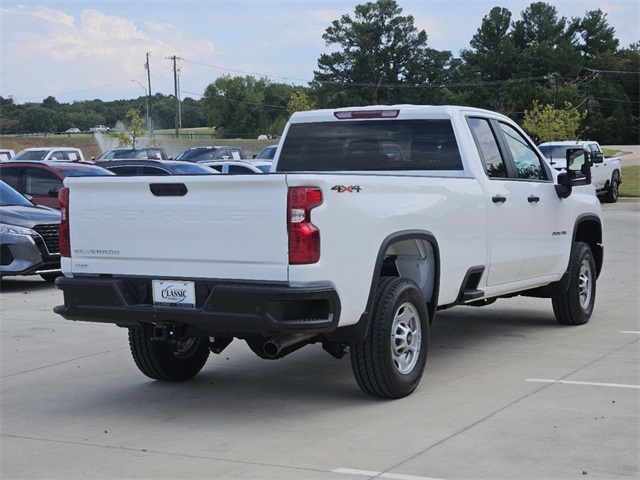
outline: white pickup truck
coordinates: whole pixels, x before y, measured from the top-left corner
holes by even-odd
[[[549,298],[559,324],[578,325],[588,322],[594,308],[596,281],[603,264],[601,208],[589,179],[588,153],[581,148],[568,152],[569,172],[555,172],[519,127],[505,116],[471,107],[400,106],[360,107],[294,113],[287,125],[270,173],[252,176],[68,177],[59,197],[62,205],[61,246],[63,276],[55,282],[65,301],[53,310],[68,320],[111,323],[128,329],[130,349],[140,371],[152,379],[181,382],[198,374],[211,352],[219,353],[235,338],[243,340],[261,358],[278,359],[309,343],[319,343],[337,359],[348,353],[357,383],[365,393],[382,398],[398,398],[411,394],[421,379],[427,357],[430,327],[438,310],[459,305],[483,306],[499,298],[521,295]]]
[[[555,170],[563,171],[566,167],[566,163],[565,156],[568,149],[582,148],[586,150],[590,153],[591,165],[591,180],[598,194],[603,196],[604,201],[608,203],[615,203],[618,198],[618,194],[619,186],[622,182],[621,165],[621,161],[619,157],[605,157],[603,152],[598,142],[577,140],[573,141],[566,141],[546,142],[539,145],[539,149]]]

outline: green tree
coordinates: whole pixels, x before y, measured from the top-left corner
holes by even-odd
[[[22,110],[19,117],[21,125],[23,131],[37,133],[48,133],[57,131],[57,126],[55,120],[55,114],[49,109],[44,108],[39,105],[31,104]]]
[[[111,135],[118,140],[118,148],[131,146],[132,148],[136,148],[136,140],[145,135],[144,124],[144,120],[137,109],[132,108],[125,114],[128,121],[128,125],[125,132],[115,132]]]
[[[318,60],[318,70],[314,72],[314,84],[320,88],[320,95],[326,99],[326,103],[335,105],[354,104],[376,104],[382,102],[384,97],[383,92],[387,94],[386,101],[390,102],[391,88],[387,85],[421,82],[428,78],[430,72],[424,70],[430,63],[432,51],[427,48],[427,35],[424,30],[418,31],[414,24],[414,16],[401,16],[402,10],[394,0],[378,0],[355,6],[354,18],[347,14],[343,15],[339,20],[334,20],[323,36],[327,46],[338,46],[340,50],[327,54],[322,54]]]
[[[311,101],[305,92],[299,91],[294,91],[291,95],[290,99],[287,106],[287,110],[290,116],[295,112],[300,111],[306,111],[311,110],[315,108],[315,102]]]
[[[555,109],[550,103],[542,107],[537,100],[534,100],[532,109],[525,111],[522,127],[533,137],[537,139],[538,143],[571,139],[577,139],[581,126],[581,122],[584,117],[579,111],[568,102],[566,102],[563,109]]]
[[[251,137],[265,132],[274,133],[273,129],[281,129],[286,121],[286,108],[293,88],[282,84],[276,84],[265,78],[257,78],[252,76],[240,77],[232,77],[227,75],[217,78],[215,82],[207,86],[202,101],[203,109],[207,119],[208,126],[215,127],[220,134],[239,137]]]
[[[461,52],[461,58],[465,61],[462,70],[468,82],[486,84],[475,88],[473,96],[477,105],[485,106],[493,110],[502,110],[502,104],[504,97],[503,88],[501,82],[510,79],[514,74],[517,51],[509,32],[511,23],[511,12],[505,8],[495,7],[484,17],[480,27],[474,35],[470,43],[471,49],[466,49]]]

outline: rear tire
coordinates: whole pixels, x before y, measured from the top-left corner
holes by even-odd
[[[555,293],[552,297],[553,310],[558,322],[563,325],[582,325],[588,322],[592,314],[595,302],[596,290],[596,270],[593,255],[588,244],[581,242],[576,242],[572,252],[569,273],[569,285],[567,291]]]
[[[603,200],[607,203],[613,203],[617,202],[619,194],[619,186],[620,182],[619,175],[617,172],[613,174],[611,182],[606,193]]]
[[[182,337],[174,341],[164,341],[152,340],[153,325],[146,324],[136,328],[129,328],[129,342],[132,355],[136,364],[141,372],[150,378],[157,380],[176,382],[191,379],[202,369],[206,362],[210,353],[208,337]]]
[[[392,399],[402,398],[412,393],[420,382],[426,363],[429,338],[429,317],[424,298],[418,286],[413,280],[399,277],[383,277],[379,282],[368,332],[366,337],[360,342],[353,342],[350,347],[350,354],[353,372],[359,386],[366,393],[376,397]]]

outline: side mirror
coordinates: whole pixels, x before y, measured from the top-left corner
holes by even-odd
[[[574,149],[567,149],[566,155],[567,175],[572,186],[585,185],[591,184],[590,155],[589,151],[581,148]]]
[[[567,198],[571,193],[573,186],[587,185],[591,184],[591,163],[589,159],[589,152],[581,148],[575,148],[566,150],[566,170],[558,175],[558,185],[556,185],[556,191],[559,198]]]
[[[595,152],[594,152],[591,159],[593,164],[599,163],[603,163],[604,161],[604,156],[603,152],[599,151]]]

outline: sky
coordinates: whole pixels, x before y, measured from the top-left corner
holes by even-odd
[[[320,54],[332,52],[332,47],[325,45],[322,35],[332,22],[347,14],[354,18],[354,7],[367,1],[335,0],[259,0],[245,1],[201,0],[197,2],[170,0],[110,0],[103,2],[71,0],[25,0],[17,2],[0,0],[0,96],[13,99],[16,103],[39,102],[51,95],[61,103],[97,99],[107,101],[138,98],[148,93],[148,80],[145,65],[148,52],[152,93],[174,94],[173,57],[177,57],[180,97],[200,99],[206,87],[221,75],[266,77],[275,82],[303,85],[312,80]],[[396,0],[405,15],[413,15],[418,30],[426,30],[429,48],[448,50],[456,56],[466,48],[487,14],[496,6],[510,9],[513,20],[518,20],[531,1]],[[636,0],[546,0],[556,8],[560,17],[583,17],[590,10],[602,9],[623,49],[640,40],[640,3]]]

